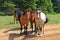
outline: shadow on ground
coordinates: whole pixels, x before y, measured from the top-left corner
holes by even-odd
[[[19,28],[11,28],[13,29],[9,29],[3,32],[4,33],[6,33],[10,31],[16,31],[21,29]]]
[[[8,39],[10,40],[14,40],[14,38],[20,37],[20,34],[12,33],[14,34],[10,34]]]
[[[14,39],[19,37],[20,38],[22,37],[22,39],[20,40],[28,40],[30,38],[37,37],[33,34],[31,33],[33,32],[29,31],[28,32],[26,36],[23,31],[21,35],[20,33],[18,34],[17,32],[15,33],[11,33],[7,36],[9,36],[8,39],[9,40],[14,40]],[[16,31],[20,30],[20,28],[11,28],[13,29],[9,29],[3,32],[4,33],[6,33],[10,31],[14,31],[12,32]],[[21,39],[19,39],[17,39],[19,40]],[[23,36],[24,36],[25,37],[23,37]]]
[[[28,40],[29,38],[37,37],[31,33],[29,30],[26,36],[23,32],[22,35],[21,34],[16,34],[16,33],[9,34],[9,37],[8,38],[9,40],[14,40],[15,38],[18,38],[17,40]],[[19,38],[18,37],[19,37]],[[22,38],[21,38],[22,37]]]

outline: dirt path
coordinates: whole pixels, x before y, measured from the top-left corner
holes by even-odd
[[[0,29],[0,40],[60,40],[60,23],[57,24],[53,24],[45,25],[44,28],[44,35],[41,37],[36,37],[33,35],[29,35],[27,36],[18,34],[20,33],[19,28],[9,29]]]

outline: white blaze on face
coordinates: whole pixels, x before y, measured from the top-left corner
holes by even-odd
[[[46,15],[44,13],[39,10],[37,10],[37,13],[38,13],[38,18],[39,18],[39,15],[40,15],[41,18],[43,22],[46,22]],[[40,13],[40,14],[39,14]]]
[[[38,10],[36,11],[39,13],[42,11]]]
[[[39,10],[37,10],[38,16],[39,19],[39,15],[41,11]]]
[[[38,13],[38,17],[39,19],[39,15]]]

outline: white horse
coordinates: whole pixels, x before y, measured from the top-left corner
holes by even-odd
[[[38,16],[36,17],[40,18],[40,20],[41,32],[40,31],[41,35],[40,35],[41,37],[43,33],[44,35],[44,24],[47,23],[48,20],[45,14],[46,13],[41,12],[38,8],[37,12]],[[42,21],[41,22],[41,20],[42,20]]]
[[[47,17],[46,17],[45,13],[44,13],[39,10],[37,10],[37,13],[40,13],[40,16],[42,20],[44,23],[48,21]],[[39,14],[38,17],[39,19]]]

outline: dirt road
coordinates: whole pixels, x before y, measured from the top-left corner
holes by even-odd
[[[44,35],[41,37],[37,37],[33,35],[29,35],[25,36],[26,35],[21,35],[19,34],[20,32],[19,28],[7,29],[0,29],[0,40],[60,40],[60,23],[56,24],[49,24],[44,26]]]

